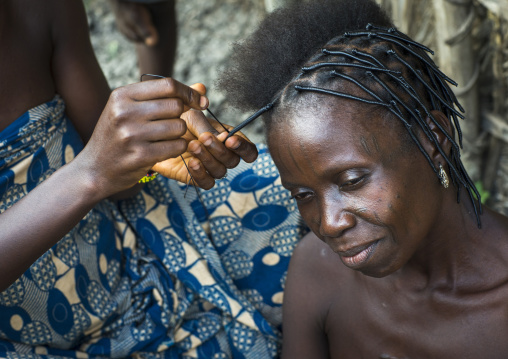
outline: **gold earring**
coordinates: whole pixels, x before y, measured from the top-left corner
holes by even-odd
[[[446,172],[441,164],[439,164],[439,173],[438,175],[440,179],[440,181],[444,188],[448,188],[449,186],[449,180]]]

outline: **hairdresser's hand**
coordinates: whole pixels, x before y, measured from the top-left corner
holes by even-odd
[[[150,170],[155,163],[171,158],[175,158],[187,151],[188,142],[182,137],[187,131],[186,122],[179,117],[190,109],[205,109],[208,105],[208,99],[197,91],[170,78],[165,78],[128,85],[113,91],[92,135],[86,147],[77,157],[80,173],[88,177],[100,196],[104,198],[131,187]]]
[[[119,31],[131,41],[144,43],[148,46],[153,46],[157,44],[159,37],[158,33],[152,21],[152,19],[147,7],[145,5],[124,0],[110,0],[111,5],[116,18],[116,23]]]
[[[189,171],[196,185],[205,189],[213,188],[216,179],[224,178],[228,169],[236,167],[242,159],[247,162],[253,162],[257,157],[258,153],[254,144],[241,133],[236,134],[223,143],[228,134],[218,122],[212,119],[206,118],[202,112],[191,109],[181,115],[186,122],[188,130],[183,137],[188,141],[188,149],[182,156],[185,161],[185,164],[180,157],[167,160],[156,164],[152,169],[167,177],[186,183],[190,180]],[[203,95],[207,91],[201,83],[191,86]],[[231,126],[224,125],[230,130]]]

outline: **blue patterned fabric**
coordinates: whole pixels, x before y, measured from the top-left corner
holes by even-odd
[[[297,241],[306,231],[300,219],[294,202],[281,186],[276,169],[265,147],[260,147],[260,157],[253,165],[243,164],[233,170],[210,191],[201,192],[206,211],[192,188],[185,194],[185,187],[160,176],[133,198],[116,203],[106,200],[97,205],[74,229],[39,259],[12,285],[0,295],[0,358],[97,358],[101,357],[172,358],[271,358],[279,356],[281,308],[285,278],[290,256]],[[83,148],[78,134],[66,117],[64,102],[58,97],[29,111],[0,133],[0,214],[76,155]]]

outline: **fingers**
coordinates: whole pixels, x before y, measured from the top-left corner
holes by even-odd
[[[149,145],[150,155],[151,158],[155,159],[156,162],[161,162],[169,158],[175,158],[183,154],[187,149],[187,143],[184,139],[180,139],[165,141],[154,142]]]
[[[140,119],[151,121],[155,120],[166,119],[179,119],[184,111],[184,106],[182,100],[178,98],[172,98],[168,99],[157,99],[150,101],[136,102],[133,111],[134,111],[133,115]]]
[[[187,123],[187,127],[190,132],[195,138],[199,138],[200,135],[206,132],[210,132],[216,136],[220,133],[211,125],[209,121],[204,114],[200,111],[195,110],[191,110],[182,114],[181,118]]]
[[[242,159],[250,163],[256,159],[258,154],[256,146],[240,133],[228,139],[226,143],[223,143],[229,133],[218,127],[216,121],[210,121],[199,111],[188,111],[182,117],[186,121],[188,129],[197,139],[189,142],[188,150],[199,162],[204,171],[208,172],[210,176],[217,179],[223,177],[226,173],[228,169],[236,167]],[[200,178],[206,178],[203,173]]]
[[[165,120],[151,121],[144,125],[140,129],[140,135],[148,141],[153,142],[179,139],[186,133],[187,129],[186,125],[184,121],[180,119],[169,119]]]
[[[231,130],[233,127],[225,124],[221,124],[214,120],[210,120],[212,125],[217,131],[222,132],[217,136],[220,141],[224,143],[227,148],[235,153],[242,158],[246,163],[251,163],[257,159],[258,153],[256,146],[241,132],[237,132],[236,134],[229,138],[224,142],[228,135],[228,133],[223,131],[225,126],[228,130],[227,131]]]
[[[236,134],[229,138],[228,138],[224,144],[226,148],[233,152],[240,157],[247,163],[251,163],[255,161],[258,155],[257,149],[255,145],[245,137]],[[227,134],[222,134],[217,138],[220,140],[224,140],[227,136]]]
[[[205,169],[202,163],[196,158],[191,158],[188,163],[189,170],[192,177],[194,183],[190,184],[196,185],[206,190],[211,189],[215,185],[215,181]]]
[[[206,95],[207,90],[205,85],[201,83],[195,83],[197,84],[190,85],[190,87],[197,91],[202,95]]]
[[[239,133],[224,142],[228,134],[212,120],[207,119],[199,109],[205,109],[208,105],[208,100],[205,95],[206,87],[200,83],[190,87],[170,78],[165,78],[135,84],[123,87],[114,91],[102,116],[105,120],[100,122],[102,127],[109,127],[100,143],[111,143],[107,152],[115,154],[114,158],[126,157],[125,165],[119,170],[134,175],[131,168],[151,168],[156,162],[161,174],[186,183],[188,167],[196,185],[204,189],[213,188],[216,179],[222,178],[227,173],[227,169],[236,167],[242,158],[247,162],[253,162],[257,156],[257,149],[249,140]],[[194,110],[186,111],[188,106]]]
[[[146,101],[158,99],[180,99],[184,105],[194,109],[205,110],[208,106],[209,102],[206,96],[202,95],[196,90],[171,78],[163,78],[130,85],[123,87],[124,91],[128,92],[129,96],[136,101]]]
[[[215,158],[222,163],[225,167],[230,169],[235,167],[240,163],[240,158],[237,154],[225,147],[219,138],[214,136],[210,133],[203,133],[198,139],[203,145],[206,150]],[[225,134],[220,137],[225,135]]]
[[[188,151],[196,158],[200,161],[206,171],[214,178],[220,179],[226,175],[227,170],[226,166],[214,157],[204,146],[200,141],[194,140],[189,143],[188,147]]]

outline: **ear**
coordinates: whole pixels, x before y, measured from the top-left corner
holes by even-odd
[[[425,120],[429,127],[432,134],[441,148],[444,154],[449,158],[452,146],[452,143],[448,137],[454,138],[454,130],[448,118],[440,111],[432,110],[431,113],[432,117],[428,116]],[[421,130],[420,135],[420,142],[436,166],[437,167],[439,163],[443,164],[447,162],[443,157],[443,155],[436,145],[435,141],[431,141]]]

